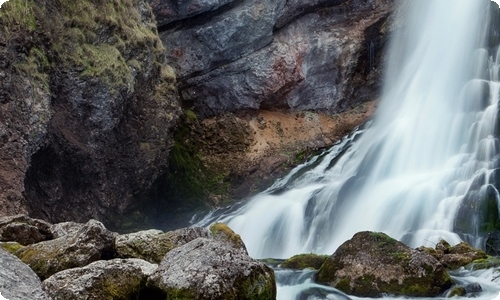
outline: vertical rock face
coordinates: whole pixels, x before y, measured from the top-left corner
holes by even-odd
[[[7,30],[0,32],[0,57],[2,84],[0,95],[0,140],[2,138],[0,160],[0,214],[27,212],[34,216],[54,221],[99,219],[114,227],[122,225],[121,216],[135,209],[132,204],[156,179],[166,169],[168,149],[172,146],[171,132],[176,123],[178,114],[178,101],[174,86],[175,78],[171,68],[163,64],[164,49],[158,36],[154,17],[148,3],[140,0],[112,1],[25,1],[13,0],[3,5],[0,14],[0,23]]]
[[[194,107],[201,116],[211,116],[227,111],[235,111],[243,109],[278,108],[302,110],[319,109],[337,112],[356,103],[375,98],[380,82],[380,59],[387,29],[386,20],[394,5],[392,0],[349,1],[345,0],[331,1],[285,1],[251,0],[227,2],[219,1],[190,1],[184,4],[158,0],[150,0],[151,5],[159,21],[162,41],[169,46],[166,52],[167,62],[171,64],[180,78],[178,85],[183,103]]]

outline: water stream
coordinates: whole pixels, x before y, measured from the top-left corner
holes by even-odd
[[[373,121],[354,132],[322,154],[299,166],[264,192],[241,204],[213,212],[198,224],[206,224],[216,220],[228,223],[233,230],[241,235],[251,255],[257,258],[286,258],[299,253],[332,254],[340,245],[360,230],[382,231],[412,247],[432,246],[442,238],[453,244],[465,240],[477,247],[483,247],[486,234],[495,220],[488,219],[487,209],[499,209],[498,193],[495,182],[499,143],[496,132],[500,83],[499,73],[500,55],[497,50],[485,47],[488,29],[489,0],[415,0],[405,2],[400,13],[405,25],[394,34],[391,43],[382,99]],[[307,273],[278,270],[279,299],[301,299],[298,295],[305,289],[317,289],[318,293],[302,299],[349,299],[336,291],[314,284]],[[498,295],[500,281],[489,271],[456,273],[456,279],[483,283],[485,292],[479,295],[480,299],[491,299]]]

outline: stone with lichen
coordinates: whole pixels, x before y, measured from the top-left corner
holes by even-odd
[[[364,297],[378,297],[384,294],[389,294],[398,296],[427,297],[437,296],[452,286],[453,282],[443,265],[431,255],[424,251],[417,251],[383,233],[371,232],[359,232],[339,247],[335,253],[327,259],[319,271],[317,277],[317,282],[332,286],[348,294]]]

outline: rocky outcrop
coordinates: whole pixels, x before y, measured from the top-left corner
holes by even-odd
[[[389,294],[399,296],[424,297],[430,297],[439,295],[452,286],[453,282],[443,265],[432,256],[426,252],[414,250],[382,233],[368,232],[361,232],[354,235],[352,239],[342,244],[332,256],[326,260],[317,275],[317,282],[329,285],[349,294],[364,297],[377,297],[383,294]]]
[[[301,1],[279,1],[257,0],[233,1],[191,1],[175,4],[168,1],[149,0],[157,17],[162,41],[169,46],[166,52],[167,61],[174,69],[179,78],[178,86],[184,103],[192,107],[203,117],[219,114],[223,112],[261,108],[305,110],[319,109],[338,112],[363,101],[376,99],[380,83],[380,61],[388,27],[386,21],[393,7],[393,1],[312,1],[305,3]]]
[[[145,295],[146,280],[154,271],[158,266],[139,259],[114,259],[106,261],[103,260],[94,262],[84,267],[78,268],[74,268],[59,272],[50,277],[43,282],[43,287],[53,300],[86,299],[93,299],[97,300],[106,299],[147,299]]]
[[[51,300],[42,289],[40,280],[34,272],[25,264],[15,256],[1,249],[0,250],[0,260],[1,264],[0,273],[0,293],[3,298],[11,300],[24,300],[28,299],[33,300]]]
[[[276,288],[273,270],[248,256],[244,248],[234,246],[233,244],[216,239],[198,238],[167,253],[158,268],[148,280],[148,286],[157,288],[170,298],[177,299],[276,299]]]
[[[124,258],[139,258],[154,263],[160,263],[166,253],[167,253],[173,249],[189,242],[197,238],[202,237],[207,238],[211,237],[210,232],[206,229],[199,227],[194,228],[184,228],[165,233],[160,230],[147,230],[118,236],[115,241],[115,249],[117,257]]]
[[[145,210],[154,209],[154,205],[142,196],[166,169],[169,149],[172,145],[172,131],[179,115],[178,98],[174,85],[175,76],[171,68],[164,64],[164,48],[158,36],[154,16],[146,1],[55,1],[51,0],[31,1],[11,0],[4,4],[0,12],[0,23],[3,29],[0,36],[0,215],[28,212],[33,216],[54,222],[73,220],[84,222],[91,218],[99,219],[112,228],[128,226],[144,221]]]
[[[19,250],[15,253],[20,259],[34,270],[39,277],[43,280],[60,271],[76,267],[82,267],[95,261],[112,257],[113,253],[113,247],[116,234],[106,229],[101,222],[90,220],[78,231],[73,234],[27,246]]]

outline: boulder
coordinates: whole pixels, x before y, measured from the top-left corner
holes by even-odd
[[[10,241],[17,242],[22,245],[27,245],[37,243],[41,241],[52,239],[53,236],[50,230],[51,224],[41,220],[31,218],[25,215],[16,215],[12,216],[0,217],[0,241]]]
[[[359,232],[339,247],[335,253],[327,259],[319,271],[317,277],[317,282],[334,287],[348,294],[364,297],[378,297],[384,294],[389,294],[399,296],[424,297],[431,297],[439,295],[452,286],[453,282],[443,265],[436,259],[424,251],[417,251],[383,233],[369,232]]]
[[[285,262],[281,264],[281,268],[301,269],[305,269],[307,268],[312,269],[319,270],[320,268],[328,257],[328,256],[324,255],[320,255],[309,253],[311,254],[301,254],[293,256],[285,261]]]
[[[158,266],[139,259],[113,259],[106,261],[101,260],[92,263],[84,267],[65,270],[57,273],[46,279],[43,283],[43,288],[53,300],[72,300],[84,299],[91,300],[114,299],[137,299],[145,293],[145,289],[147,277],[152,274]]]
[[[486,254],[483,250],[473,248],[465,242],[462,242],[452,247],[451,246],[449,253],[445,253],[439,260],[443,266],[449,269],[457,269],[461,267],[469,264],[476,260],[484,259],[488,258]]]
[[[82,267],[95,261],[102,259],[111,258],[113,254],[113,247],[116,234],[106,229],[102,223],[94,220],[90,220],[79,230],[71,235],[66,235],[56,239],[42,242],[24,247],[15,253],[21,260],[32,268],[39,277],[43,280],[56,273],[69,268]]]
[[[249,256],[244,246],[237,241],[238,236],[231,232],[223,230],[219,231],[214,228],[217,238],[198,238],[167,253],[158,268],[148,280],[148,286],[158,290],[166,297],[176,299],[276,299],[276,286],[273,270]]]
[[[118,236],[115,241],[115,250],[118,257],[125,258],[139,258],[154,263],[160,263],[167,252],[186,243],[199,237],[203,237],[207,238],[211,236],[209,230],[199,227],[193,228],[184,228],[165,233],[160,230],[156,230],[152,229]]]
[[[435,258],[445,267],[450,270],[459,268],[470,264],[474,261],[478,261],[479,260],[483,261],[488,258],[487,254],[483,250],[474,248],[467,243],[466,242],[462,242],[452,247],[446,240],[442,240],[436,244],[435,248],[423,247],[416,248],[419,251],[423,251],[431,255]]]
[[[9,300],[51,300],[42,289],[40,280],[36,274],[25,264],[15,256],[1,249],[0,250],[0,294],[5,298]]]

